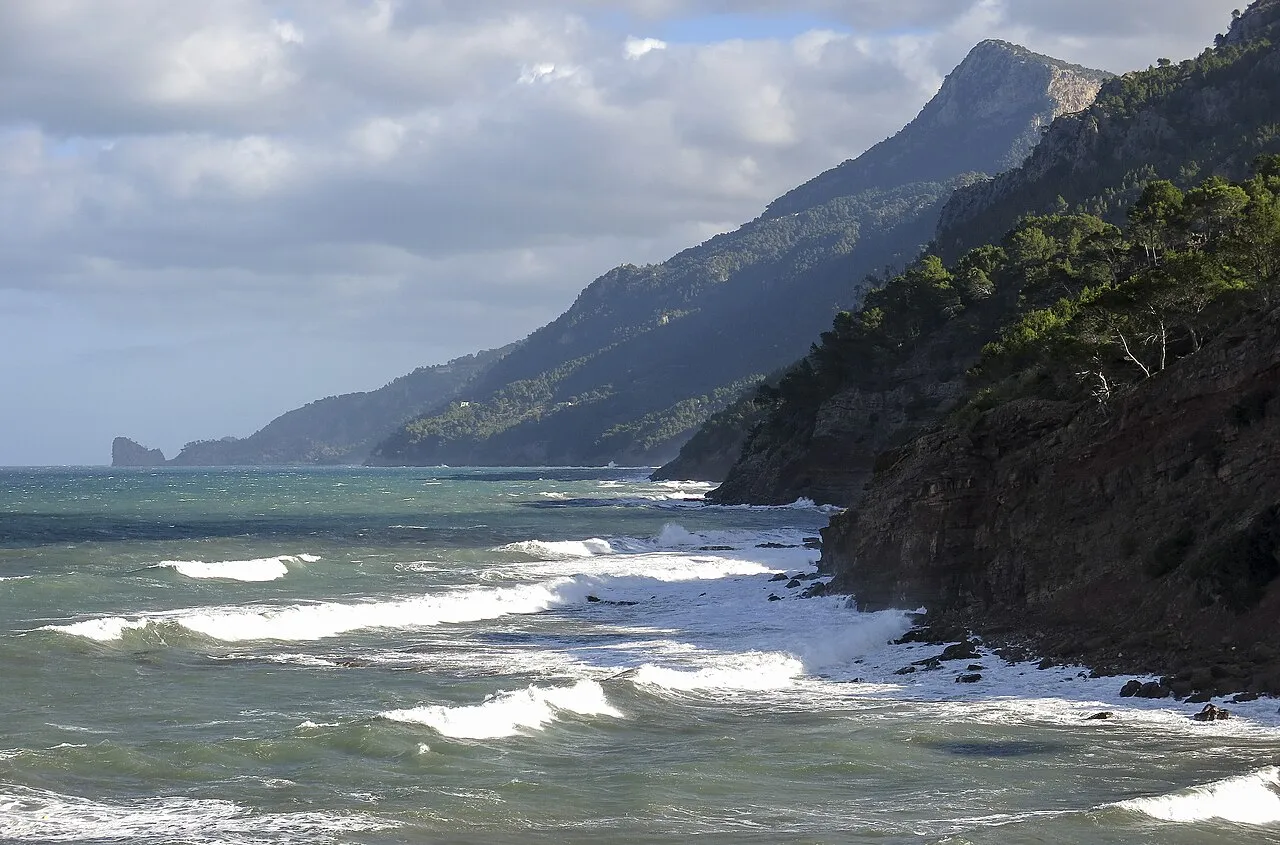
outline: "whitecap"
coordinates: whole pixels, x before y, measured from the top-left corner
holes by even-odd
[[[1271,825],[1280,823],[1280,767],[1271,767],[1244,775],[1158,797],[1134,799],[1118,803],[1114,806],[1140,813],[1159,820],[1183,823],[1217,820],[1249,825]]]
[[[614,554],[614,549],[608,540],[596,538],[582,540],[560,541],[529,540],[501,546],[496,551],[521,553],[542,560],[561,560],[583,558]]]
[[[756,652],[729,656],[717,661],[716,665],[695,669],[672,668],[648,664],[639,667],[631,677],[636,686],[651,686],[681,692],[704,691],[776,691],[792,686],[805,670],[800,660],[785,654]]]
[[[622,713],[610,705],[600,684],[589,680],[583,680],[566,687],[548,687],[530,686],[522,690],[498,693],[479,705],[450,706],[434,705],[382,712],[380,718],[401,722],[426,725],[445,736],[468,739],[493,739],[514,736],[529,730],[541,730],[567,713],[589,716],[623,717]]]
[[[66,625],[47,625],[43,629],[104,641],[119,640],[128,630],[137,630],[153,624],[171,624],[227,643],[263,640],[298,641],[317,640],[358,630],[375,629],[410,629],[499,618],[505,615],[538,613],[559,605],[584,601],[590,587],[572,579],[562,578],[537,584],[506,588],[469,588],[402,600],[294,605],[264,609],[259,606],[238,606],[207,609],[194,609],[152,614],[132,619],[113,617],[87,620]]]
[[[311,563],[317,562],[322,558],[309,554],[298,554],[246,560],[234,560],[210,562],[200,561],[165,561],[156,565],[156,568],[169,568],[188,578],[203,579],[233,580],[247,582],[267,582],[285,577],[289,571],[288,564]]]
[[[7,841],[77,842],[92,841],[180,841],[186,843],[260,843],[266,841],[325,841],[337,833],[385,829],[390,825],[366,815],[345,815],[317,812],[263,814],[229,801],[179,798],[157,798],[123,802],[105,802],[16,785],[0,784],[0,839]]]

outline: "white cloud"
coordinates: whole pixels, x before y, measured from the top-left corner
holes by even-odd
[[[637,60],[652,52],[665,50],[669,47],[666,42],[653,38],[644,38],[628,37],[624,44],[624,54],[628,59]]]

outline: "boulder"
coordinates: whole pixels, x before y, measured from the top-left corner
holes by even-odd
[[[1121,697],[1132,697],[1136,696],[1143,686],[1143,682],[1136,680],[1131,680],[1124,684],[1119,693]]]
[[[768,598],[770,602],[782,601],[782,598],[774,594],[770,594]]]
[[[778,573],[769,579],[770,582],[782,582],[788,580],[788,576],[784,573]]]
[[[1224,709],[1216,707],[1212,704],[1206,704],[1203,710],[1198,713],[1193,715],[1193,719],[1200,722],[1208,722],[1220,720],[1225,720],[1230,718],[1230,712]]]
[[[1109,711],[1104,711],[1102,712],[1096,713],[1090,716],[1086,717],[1086,720],[1111,720],[1115,715]]]
[[[1146,699],[1163,699],[1171,697],[1172,691],[1167,687],[1157,681],[1153,681],[1141,685],[1135,696]]]
[[[941,657],[942,661],[971,660],[976,659],[980,657],[975,644],[971,641],[967,639],[960,643],[949,646],[942,653]]]
[[[956,683],[976,683],[982,680],[982,675],[978,673],[971,673],[969,674],[965,674],[959,675],[956,679]]]
[[[1251,692],[1246,693],[1241,693],[1235,696],[1231,699],[1231,703],[1238,704],[1252,702],[1257,700],[1261,697],[1259,693]]]
[[[819,581],[812,584],[801,593],[800,597],[806,599],[825,596],[828,592],[828,586],[826,582]]]
[[[803,582],[798,579],[793,579],[785,585],[787,589],[795,589],[803,586]]]

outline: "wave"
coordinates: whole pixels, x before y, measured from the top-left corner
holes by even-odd
[[[205,610],[185,610],[152,614],[134,618],[108,617],[61,625],[48,625],[42,629],[104,641],[120,640],[126,632],[158,625],[173,625],[224,642],[269,640],[310,641],[366,629],[410,629],[536,613],[565,604],[584,601],[592,588],[567,577],[537,584],[507,588],[471,588],[404,600],[296,605],[264,609],[256,607],[228,607]]]
[[[77,842],[90,841],[180,841],[186,843],[240,843],[332,841],[333,834],[384,829],[391,825],[368,816],[313,812],[262,814],[229,801],[180,798],[157,798],[123,802],[105,802],[16,785],[0,784],[0,839],[7,841]]]
[[[1187,823],[1211,820],[1220,820],[1249,825],[1269,825],[1280,824],[1280,767],[1271,767],[1242,776],[1227,779],[1162,796],[1129,800],[1112,805],[1164,821]]]
[[[573,560],[615,555],[634,555],[668,551],[682,552],[703,551],[749,550],[755,556],[759,544],[767,542],[788,542],[795,547],[800,546],[804,532],[792,530],[753,531],[749,530],[726,530],[694,532],[677,523],[667,523],[656,536],[648,537],[591,538],[582,540],[528,540],[511,543],[492,550],[496,552],[521,554],[543,561]]]
[[[800,660],[786,654],[753,652],[729,657],[719,665],[698,669],[678,669],[646,664],[638,668],[631,679],[638,686],[649,686],[682,692],[719,690],[724,691],[770,691],[784,689],[793,685],[806,671]]]
[[[624,717],[622,713],[610,705],[600,684],[589,680],[582,680],[570,686],[545,688],[532,685],[520,691],[498,693],[481,704],[452,707],[437,705],[383,712],[378,715],[387,720],[428,726],[444,736],[465,739],[493,739],[514,736],[529,730],[541,730],[567,713],[588,716]]]
[[[164,561],[153,568],[169,568],[188,578],[232,580],[247,582],[265,582],[279,579],[288,575],[288,564],[313,563],[317,562],[322,558],[309,554],[298,554],[246,560],[234,560],[213,562],[195,561]]]
[[[500,547],[494,551],[521,553],[540,560],[567,560],[615,554],[614,546],[607,540],[596,538],[577,541],[554,541],[532,540],[512,543]]]

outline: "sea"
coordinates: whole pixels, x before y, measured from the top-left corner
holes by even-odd
[[[927,668],[941,646],[895,643],[913,624],[910,612],[861,613],[847,596],[801,597],[821,583],[814,540],[831,513],[805,501],[779,508],[715,507],[702,500],[707,484],[651,482],[637,469],[32,469],[0,470],[0,842],[9,843],[829,843],[1234,843],[1280,843],[1280,701],[1232,704],[1228,721],[1195,722],[1196,705],[1119,698],[1123,678],[1091,678],[1087,669],[1007,662],[984,647],[980,657]]]

